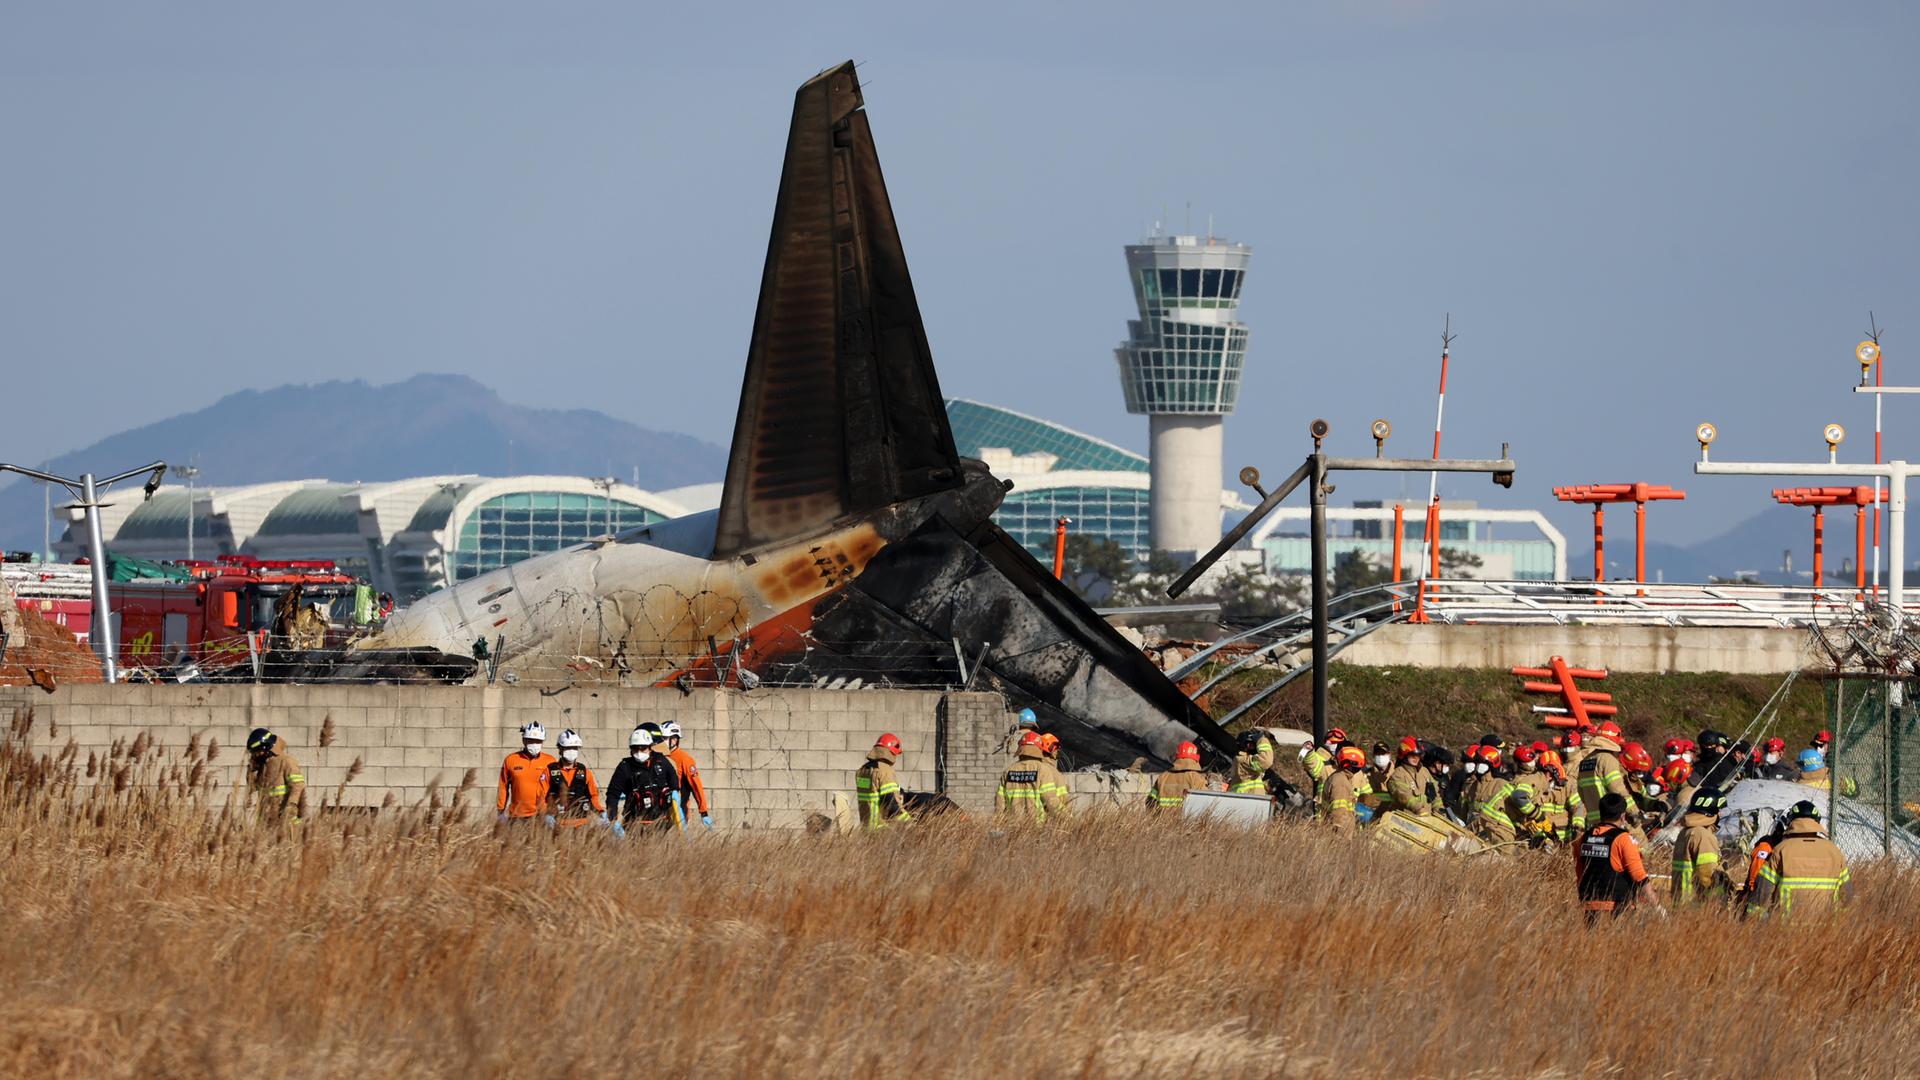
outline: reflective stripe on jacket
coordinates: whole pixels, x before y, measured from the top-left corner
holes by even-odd
[[[884,829],[891,823],[908,821],[912,818],[905,806],[903,793],[893,767],[894,754],[876,746],[869,758],[857,771],[855,781],[861,824],[869,830]]]
[[[1783,918],[1797,908],[1803,911],[1839,911],[1850,900],[1851,880],[1845,856],[1835,844],[1820,833],[1818,822],[1802,817],[1789,823],[1784,837],[1775,847],[1759,876],[1747,907],[1748,915],[1766,915],[1776,909]]]
[[[1719,844],[1713,828],[1713,818],[1707,814],[1689,813],[1683,817],[1683,831],[1675,841],[1671,865],[1670,895],[1675,907],[1716,894],[1723,895],[1725,875],[1720,866]]]

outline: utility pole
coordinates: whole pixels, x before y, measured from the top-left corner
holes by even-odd
[[[173,467],[172,471],[186,480],[188,497],[187,512],[187,536],[186,559],[191,563],[195,558],[195,519],[194,482],[201,470],[191,465]]]
[[[66,488],[77,500],[71,507],[84,509],[86,513],[93,600],[89,637],[101,661],[104,682],[111,683],[117,680],[117,654],[111,613],[103,532],[99,512],[103,504],[99,496],[114,484],[142,474],[150,474],[144,488],[144,499],[150,499],[159,488],[169,466],[157,461],[149,465],[97,480],[92,473],[84,473],[77,479],[0,462],[0,473],[12,472]]]
[[[1330,649],[1328,640],[1330,591],[1326,519],[1326,497],[1334,488],[1325,481],[1329,473],[1342,470],[1380,472],[1490,472],[1496,484],[1511,488],[1515,466],[1504,445],[1500,459],[1407,459],[1378,456],[1392,425],[1381,419],[1372,424],[1377,454],[1374,458],[1332,457],[1322,453],[1322,442],[1330,432],[1330,424],[1318,418],[1309,426],[1314,450],[1280,487],[1270,493],[1260,486],[1258,469],[1250,466],[1240,470],[1240,481],[1262,496],[1262,502],[1168,588],[1168,597],[1177,598],[1280,504],[1301,482],[1311,479],[1310,498],[1313,694],[1313,719],[1315,744],[1324,743],[1328,726]]]

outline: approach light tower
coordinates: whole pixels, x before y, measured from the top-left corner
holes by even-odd
[[[1235,408],[1249,329],[1236,319],[1238,300],[1251,253],[1250,247],[1213,236],[1157,236],[1124,249],[1140,318],[1129,321],[1130,338],[1115,351],[1128,412],[1148,414],[1150,427],[1150,545],[1190,558],[1213,547],[1221,535],[1223,420]]]

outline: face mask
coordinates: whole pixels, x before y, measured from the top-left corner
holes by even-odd
[[[1686,752],[1681,755],[1681,758],[1690,764],[1694,763],[1695,755],[1691,752]]]
[[[1659,795],[1663,789],[1661,785],[1657,783],[1648,783],[1647,790],[1650,795]]]
[[[1680,755],[1676,754],[1666,754],[1666,760],[1670,762],[1679,759]]]
[[[1778,763],[1780,759],[1780,754],[1776,753],[1767,753],[1764,758],[1765,763],[1770,765]]]
[[[1489,766],[1483,762],[1473,764],[1472,768],[1476,773],[1483,774],[1489,772]]]
[[[567,749],[562,751],[561,755],[564,760],[569,763],[577,762],[579,755],[579,751],[575,749]]]
[[[643,763],[649,759],[650,755],[650,750],[645,748],[635,748],[632,752],[632,756],[635,761]]]
[[[1377,768],[1385,769],[1389,767],[1391,763],[1391,759],[1388,755],[1383,754],[1374,756],[1374,763]]]
[[[543,744],[535,742],[530,742],[525,744],[524,750],[529,757],[534,757],[539,755]]]

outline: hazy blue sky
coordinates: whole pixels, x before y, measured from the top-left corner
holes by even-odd
[[[1428,448],[1442,313],[1459,331],[1448,404],[1448,452],[1487,455],[1508,439],[1523,469],[1511,496],[1475,477],[1449,490],[1496,504],[1546,505],[1551,484],[1645,479],[1686,485],[1689,503],[1656,507],[1658,539],[1697,540],[1762,507],[1768,482],[1691,477],[1694,423],[1718,421],[1720,457],[1817,456],[1822,422],[1848,424],[1847,459],[1871,455],[1871,404],[1849,392],[1852,349],[1872,307],[1886,327],[1890,380],[1920,383],[1920,270],[1915,270],[1919,19],[1912,4],[1160,3],[869,6],[456,3],[99,5],[5,2],[0,11],[0,329],[7,403],[0,460],[37,460],[249,385],[460,370],[534,406],[585,406],[724,444],[732,421],[793,88],[819,68],[856,58],[945,390],[1044,415],[1140,449],[1146,420],[1124,413],[1111,354],[1132,308],[1121,251],[1165,215],[1255,246],[1242,312],[1254,330],[1241,411],[1228,422],[1228,461],[1284,473],[1306,447],[1306,421],[1326,415],[1342,450],[1366,452],[1365,422],[1390,416],[1407,454]],[[1920,399],[1894,399],[1892,451],[1920,455]],[[102,377],[98,423],[79,412],[80,380]],[[1586,518],[1560,514],[1582,566]],[[1394,493],[1350,478],[1335,499]]]

